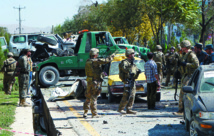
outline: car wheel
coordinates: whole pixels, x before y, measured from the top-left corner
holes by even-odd
[[[157,93],[156,96],[156,101],[159,102],[161,98],[161,93]]]
[[[101,97],[102,99],[106,99],[107,97],[106,98],[106,93],[101,93]]]
[[[189,131],[189,121],[186,116],[185,111],[184,109],[184,114],[183,114],[185,121],[185,127],[186,131]]]
[[[115,99],[115,97],[110,90],[110,87],[108,85],[108,102],[110,103],[114,101]]]
[[[59,80],[59,73],[58,71],[55,67],[51,66],[45,66],[47,67],[43,67],[40,72],[39,74],[39,78],[40,84],[41,84],[45,87],[49,87],[55,85]]]
[[[198,136],[198,134],[196,130],[196,125],[194,119],[192,119],[189,126],[189,135],[192,136]]]
[[[46,43],[52,45],[56,45],[58,43],[56,41],[50,38],[39,35],[37,38],[38,41]]]

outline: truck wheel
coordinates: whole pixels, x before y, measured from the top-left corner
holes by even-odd
[[[159,102],[161,98],[161,93],[157,93],[156,96],[156,101]]]
[[[59,73],[57,69],[55,67],[51,66],[45,66],[47,67],[43,67],[40,72],[39,75],[39,80],[41,84],[45,87],[47,87],[55,85],[59,80]]]
[[[52,45],[56,45],[57,43],[58,42],[50,38],[39,35],[37,38],[38,41]]]

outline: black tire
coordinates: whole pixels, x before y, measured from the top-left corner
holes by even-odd
[[[57,84],[59,80],[59,73],[57,69],[55,67],[51,66],[45,66],[47,67],[43,67],[39,73],[39,78],[40,84],[44,86],[44,87],[48,87],[53,86]]]
[[[52,45],[56,45],[57,43],[58,42],[50,38],[39,35],[37,38],[38,41]]]
[[[198,135],[198,134],[195,127],[196,123],[195,125],[194,119],[191,119],[189,127],[189,134],[190,136],[194,134],[194,133]]]
[[[115,100],[115,96],[111,93],[110,88],[109,86],[108,89],[108,102],[110,103],[114,101]]]
[[[156,102],[159,102],[161,98],[161,93],[157,93],[156,96]]]
[[[102,99],[106,99],[107,98],[106,93],[101,93],[101,97]]]
[[[67,76],[63,77],[61,77],[60,76],[59,81],[65,81],[69,79],[70,77],[71,76]]]

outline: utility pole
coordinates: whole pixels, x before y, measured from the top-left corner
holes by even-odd
[[[21,26],[21,22],[24,20],[21,20],[21,9],[25,9],[25,7],[20,7],[20,4],[18,8],[14,7],[14,9],[18,9],[19,11],[19,25],[18,30],[19,28],[19,34],[21,34],[22,27]]]

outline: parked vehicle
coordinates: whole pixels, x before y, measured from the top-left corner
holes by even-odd
[[[41,35],[43,36],[51,39],[55,41],[57,43],[55,44],[48,44],[49,48],[58,49],[66,50],[67,49],[73,48],[75,47],[74,43],[64,43],[61,37],[57,34],[55,35],[51,34],[18,34],[16,35],[11,35],[9,45],[9,51],[13,53],[15,57],[19,57],[21,50],[25,48],[31,49],[32,51],[36,51],[36,48],[32,45],[30,41],[33,41],[38,42],[37,37],[39,36],[37,35]],[[38,44],[40,43],[36,43]]]
[[[2,49],[2,51],[3,51],[8,48],[7,45],[7,43],[5,37],[0,37],[0,45]]]
[[[121,61],[126,58],[124,54],[119,54],[115,56],[114,59],[110,64],[105,67],[105,71],[107,72],[108,76],[105,77],[103,82],[102,84],[102,88],[101,97],[104,98],[106,97],[106,93],[108,96],[108,100],[109,102],[113,102],[116,98],[118,96],[122,96],[123,94],[124,88],[124,84],[119,77],[119,68],[118,66]],[[136,80],[136,97],[141,96],[147,96],[147,85],[144,71],[145,71],[144,67],[145,63],[144,61],[137,57],[135,57],[135,62],[134,62],[137,66],[142,72]],[[161,94],[160,90],[158,90],[156,98],[157,101],[160,101]]]
[[[189,131],[190,136],[197,135],[205,136],[206,135],[210,135],[208,136],[214,135],[214,107],[213,105],[214,101],[213,96],[214,98],[214,64],[209,64],[211,65],[202,65],[196,70],[192,76],[190,82],[189,80],[188,86],[183,86],[183,90],[185,93],[183,99],[184,108],[184,112],[185,126],[187,131]]]

